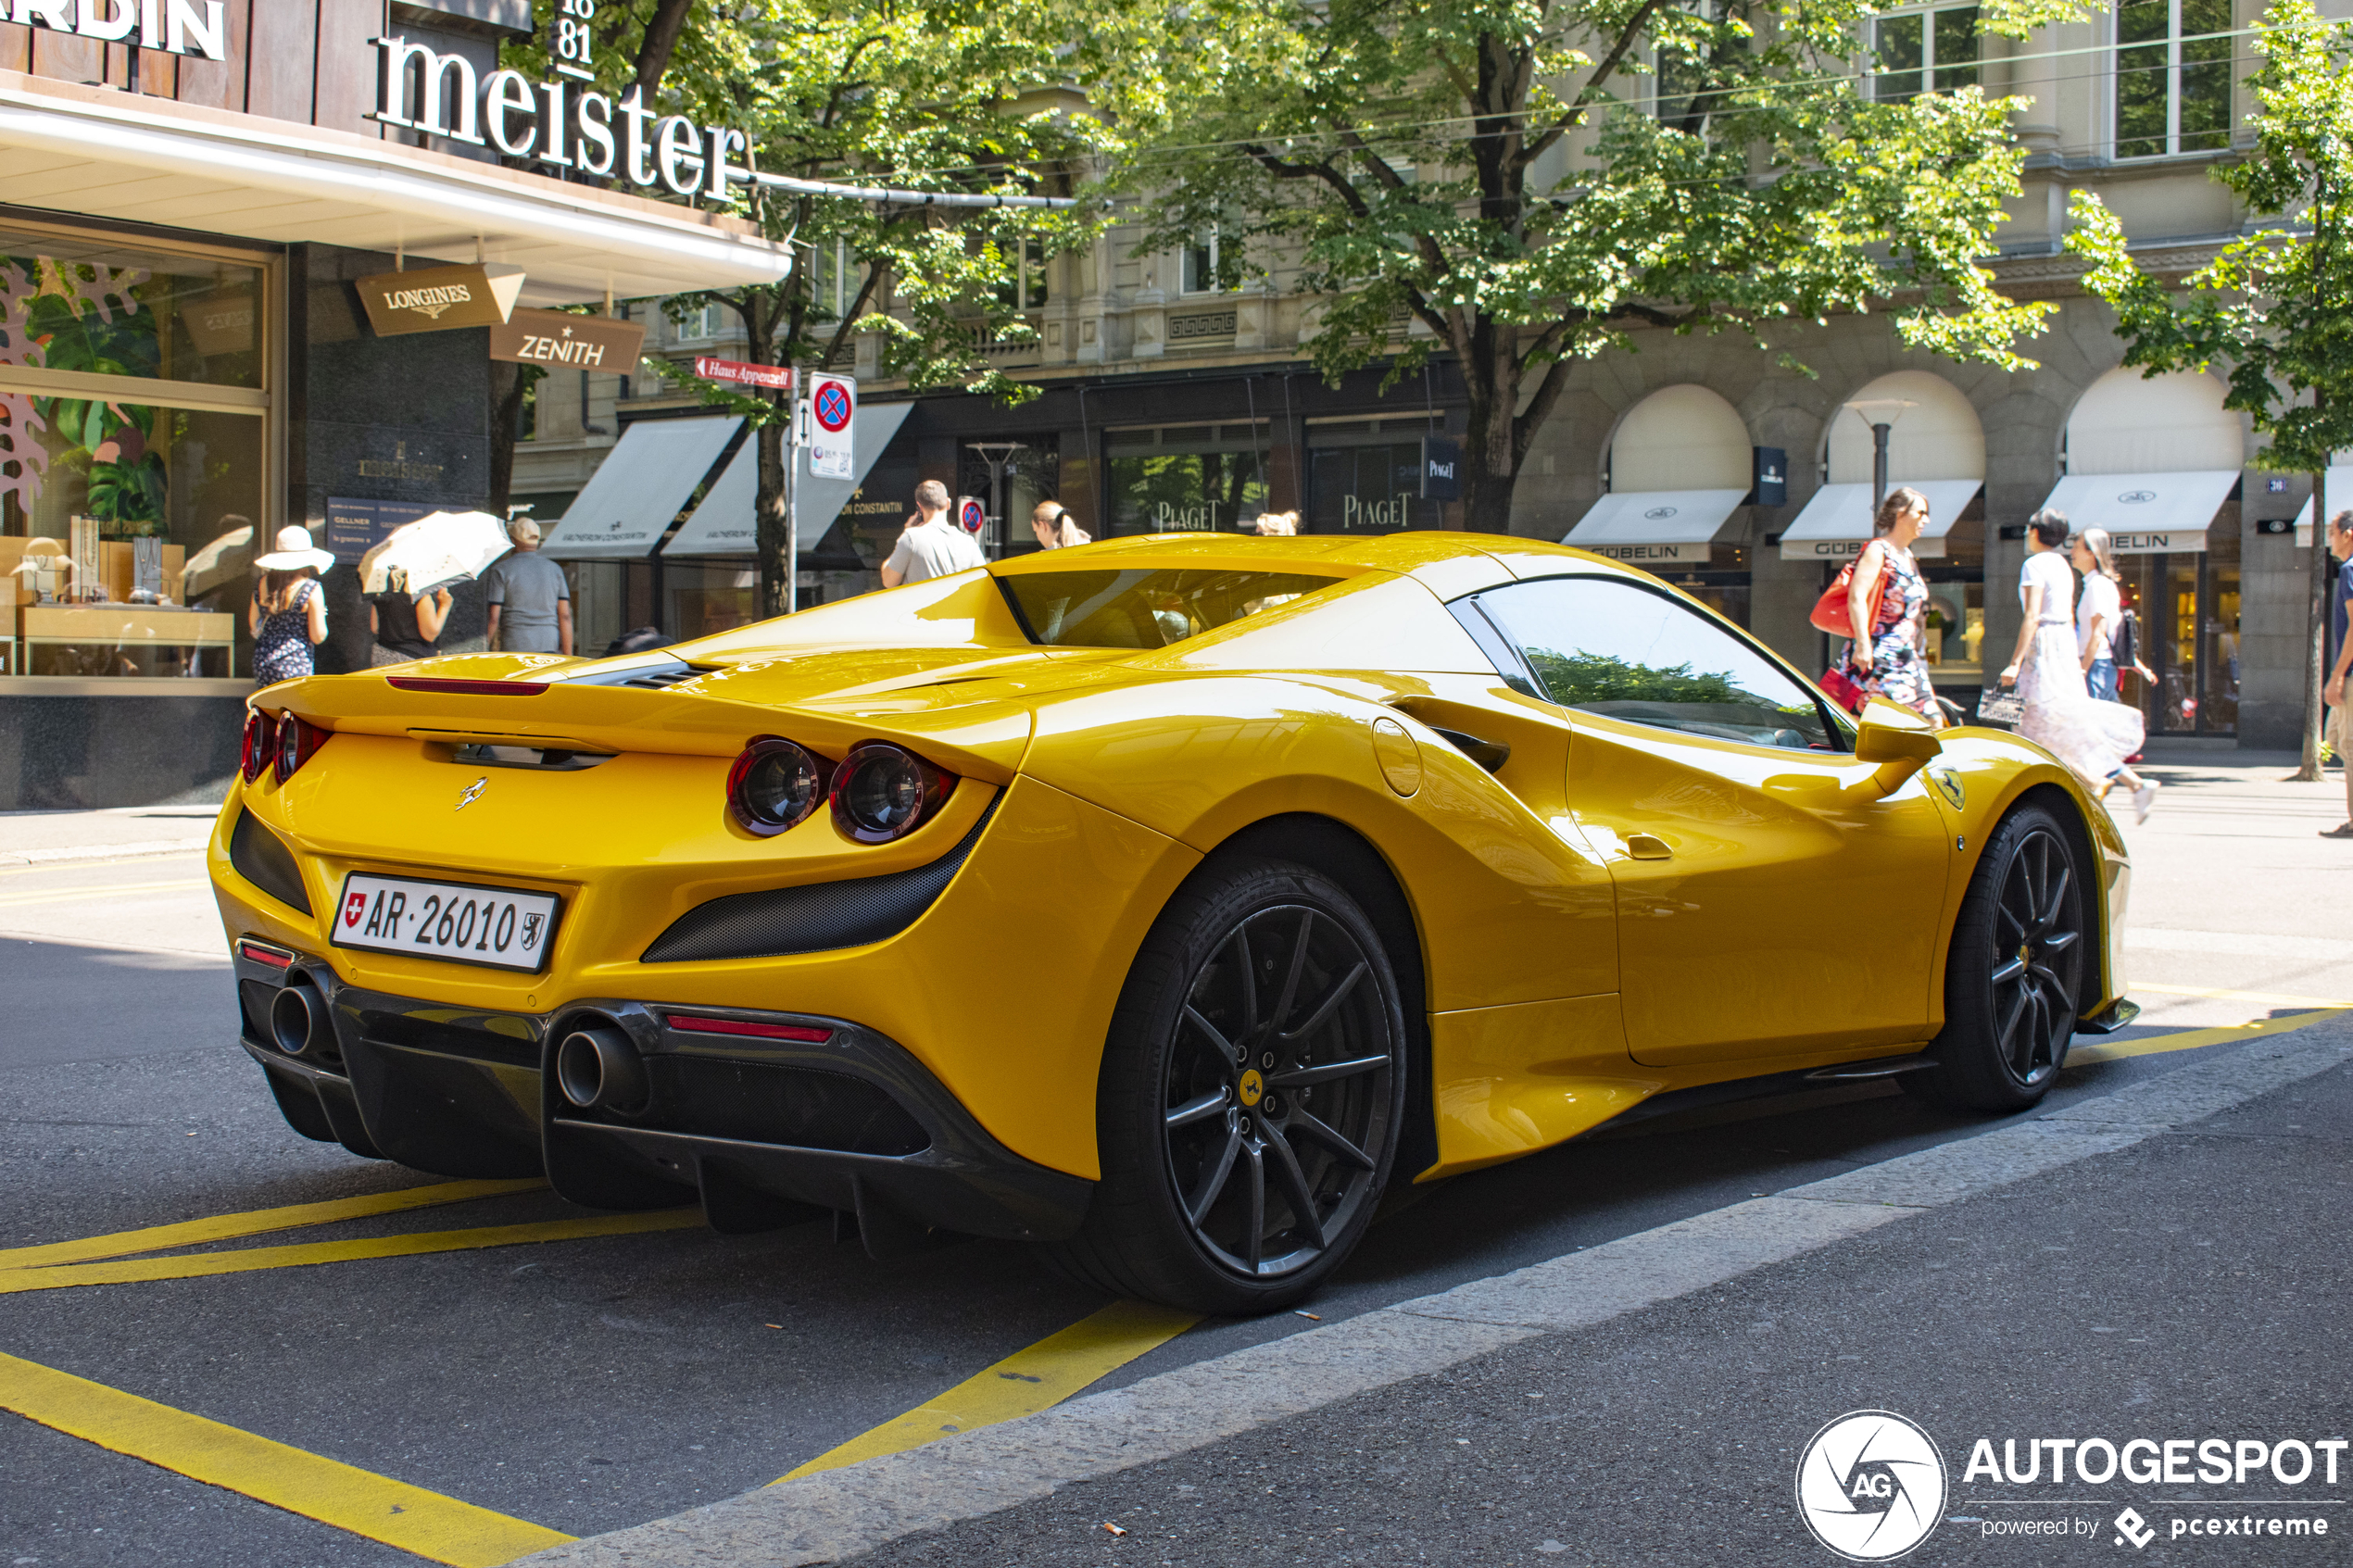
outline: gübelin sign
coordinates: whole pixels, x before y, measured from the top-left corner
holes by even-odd
[[[439,266],[358,279],[357,286],[373,331],[382,336],[505,324],[524,278],[520,269],[504,269],[494,278],[484,266]]]

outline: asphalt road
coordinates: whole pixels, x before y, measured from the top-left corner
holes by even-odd
[[[751,1238],[693,1230],[0,1297],[0,1350],[575,1536],[629,1525],[766,1482],[1103,1305],[1012,1246],[973,1244],[885,1268],[811,1225]],[[1275,1472],[1326,1493],[1340,1529],[1363,1507],[1400,1551],[1453,1562],[1449,1543],[1516,1497],[1579,1499],[1478,1549],[1621,1562],[1783,1549],[1787,1465],[1706,1468],[1690,1454],[1771,1445],[1858,1403],[1963,1397],[1972,1363],[1985,1399],[2023,1398],[2071,1370],[2101,1305],[2185,1285],[2180,1249],[2109,1242],[2072,1176],[2055,1192],[2003,1194],[1931,1244],[1889,1233],[1743,1283],[1730,1300],[1662,1308],[1647,1333],[1614,1324],[1548,1379],[1613,1391],[1554,1414],[1511,1467],[1454,1451],[1426,1474],[1413,1444],[1451,1449],[1474,1413],[1502,1435],[1539,1419],[1498,1401],[1534,1363],[1302,1422],[1251,1453],[1277,1491],[1175,1494],[1212,1481],[1189,1473],[1121,1506],[1193,1510],[1189,1537],[1155,1558],[1103,1532],[1075,1545],[1053,1504],[975,1524],[972,1562],[1241,1562],[1266,1547],[1265,1521],[1307,1562],[1344,1561],[1340,1544],[1306,1549],[1304,1501]],[[233,1002],[194,855],[1,872],[0,1247],[416,1185],[423,1177],[294,1135],[233,1039]],[[1983,1130],[1888,1093],[1837,1092],[1577,1145],[1427,1190],[1386,1219],[1314,1311],[1327,1322]],[[2353,850],[2312,839],[2337,791],[2276,785],[2276,768],[2198,764],[2134,840],[2136,961],[2149,1035],[2353,999],[2353,946],[2314,915],[2342,898]],[[0,1415],[0,1563],[316,1565],[416,1561],[397,1551]],[[2173,1187],[2168,1202],[2223,1244],[2301,1268],[2334,1268],[2325,1201],[2342,1205],[2341,1139],[2217,1136],[2197,1157],[2228,1169]],[[2259,1285],[2219,1280],[2216,1304],[2180,1310],[2170,1356],[2260,1357],[2246,1324],[2286,1320]],[[301,1231],[302,1241],[576,1215],[544,1192]],[[1112,1386],[1308,1327],[1292,1315],[1203,1324],[1112,1374]],[[2069,1073],[2055,1105],[2161,1074],[2190,1058],[2155,1054]],[[2064,1205],[2082,1256],[2042,1253],[2046,1202]],[[1897,1382],[1857,1399],[1843,1354]],[[1125,1480],[1087,1488],[1081,1514],[1106,1512]],[[1719,1519],[1683,1502],[1751,1496]],[[1851,1255],[1889,1258],[1887,1284]],[[1315,1435],[1363,1420],[1348,1445]]]

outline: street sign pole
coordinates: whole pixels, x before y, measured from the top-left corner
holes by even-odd
[[[788,615],[798,611],[798,532],[797,497],[805,405],[795,390],[785,393],[788,409],[785,485],[786,527],[785,571],[786,575],[785,611]]]

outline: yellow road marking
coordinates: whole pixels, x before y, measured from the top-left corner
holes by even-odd
[[[2212,1028],[2072,1048],[2067,1057],[2069,1067],[2179,1051],[2296,1031],[2340,1015],[2338,1009],[2256,1021],[2241,1025]]]
[[[704,1219],[699,1210],[673,1210],[646,1213],[610,1214],[585,1218],[320,1243],[296,1244],[153,1259],[132,1259],[0,1271],[0,1295],[67,1287],[199,1277],[271,1269],[643,1233],[701,1226]]]
[[[266,1233],[506,1195],[545,1187],[541,1178],[459,1181],[410,1187],[357,1198],[321,1201],[224,1215],[51,1244],[0,1250],[0,1270],[67,1263],[199,1245]]]
[[[780,1478],[785,1481],[925,1446],[950,1435],[1012,1420],[1051,1407],[1078,1393],[1110,1373],[1183,1333],[1200,1319],[1164,1307],[1120,1300],[990,1366],[924,1405],[842,1444]]]
[[[2320,1008],[2353,1008],[2353,1000],[2283,995],[2233,989],[2191,987],[2136,982],[2130,987],[2132,991],[2196,997],[2250,1001],[2283,1006],[2297,1006]]]
[[[0,896],[0,909],[67,901],[97,901],[105,897],[141,895],[170,890],[185,890],[208,885],[204,878],[195,878],[164,882],[121,884],[92,884],[25,894]]]
[[[119,1453],[456,1568],[489,1568],[575,1538],[18,1358],[0,1355],[0,1408]]]

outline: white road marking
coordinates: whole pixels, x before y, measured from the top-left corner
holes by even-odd
[[[2353,940],[2310,936],[2196,931],[2149,927],[2128,927],[2125,935],[2126,948],[2204,953],[2234,956],[2343,960],[2353,960]]]

